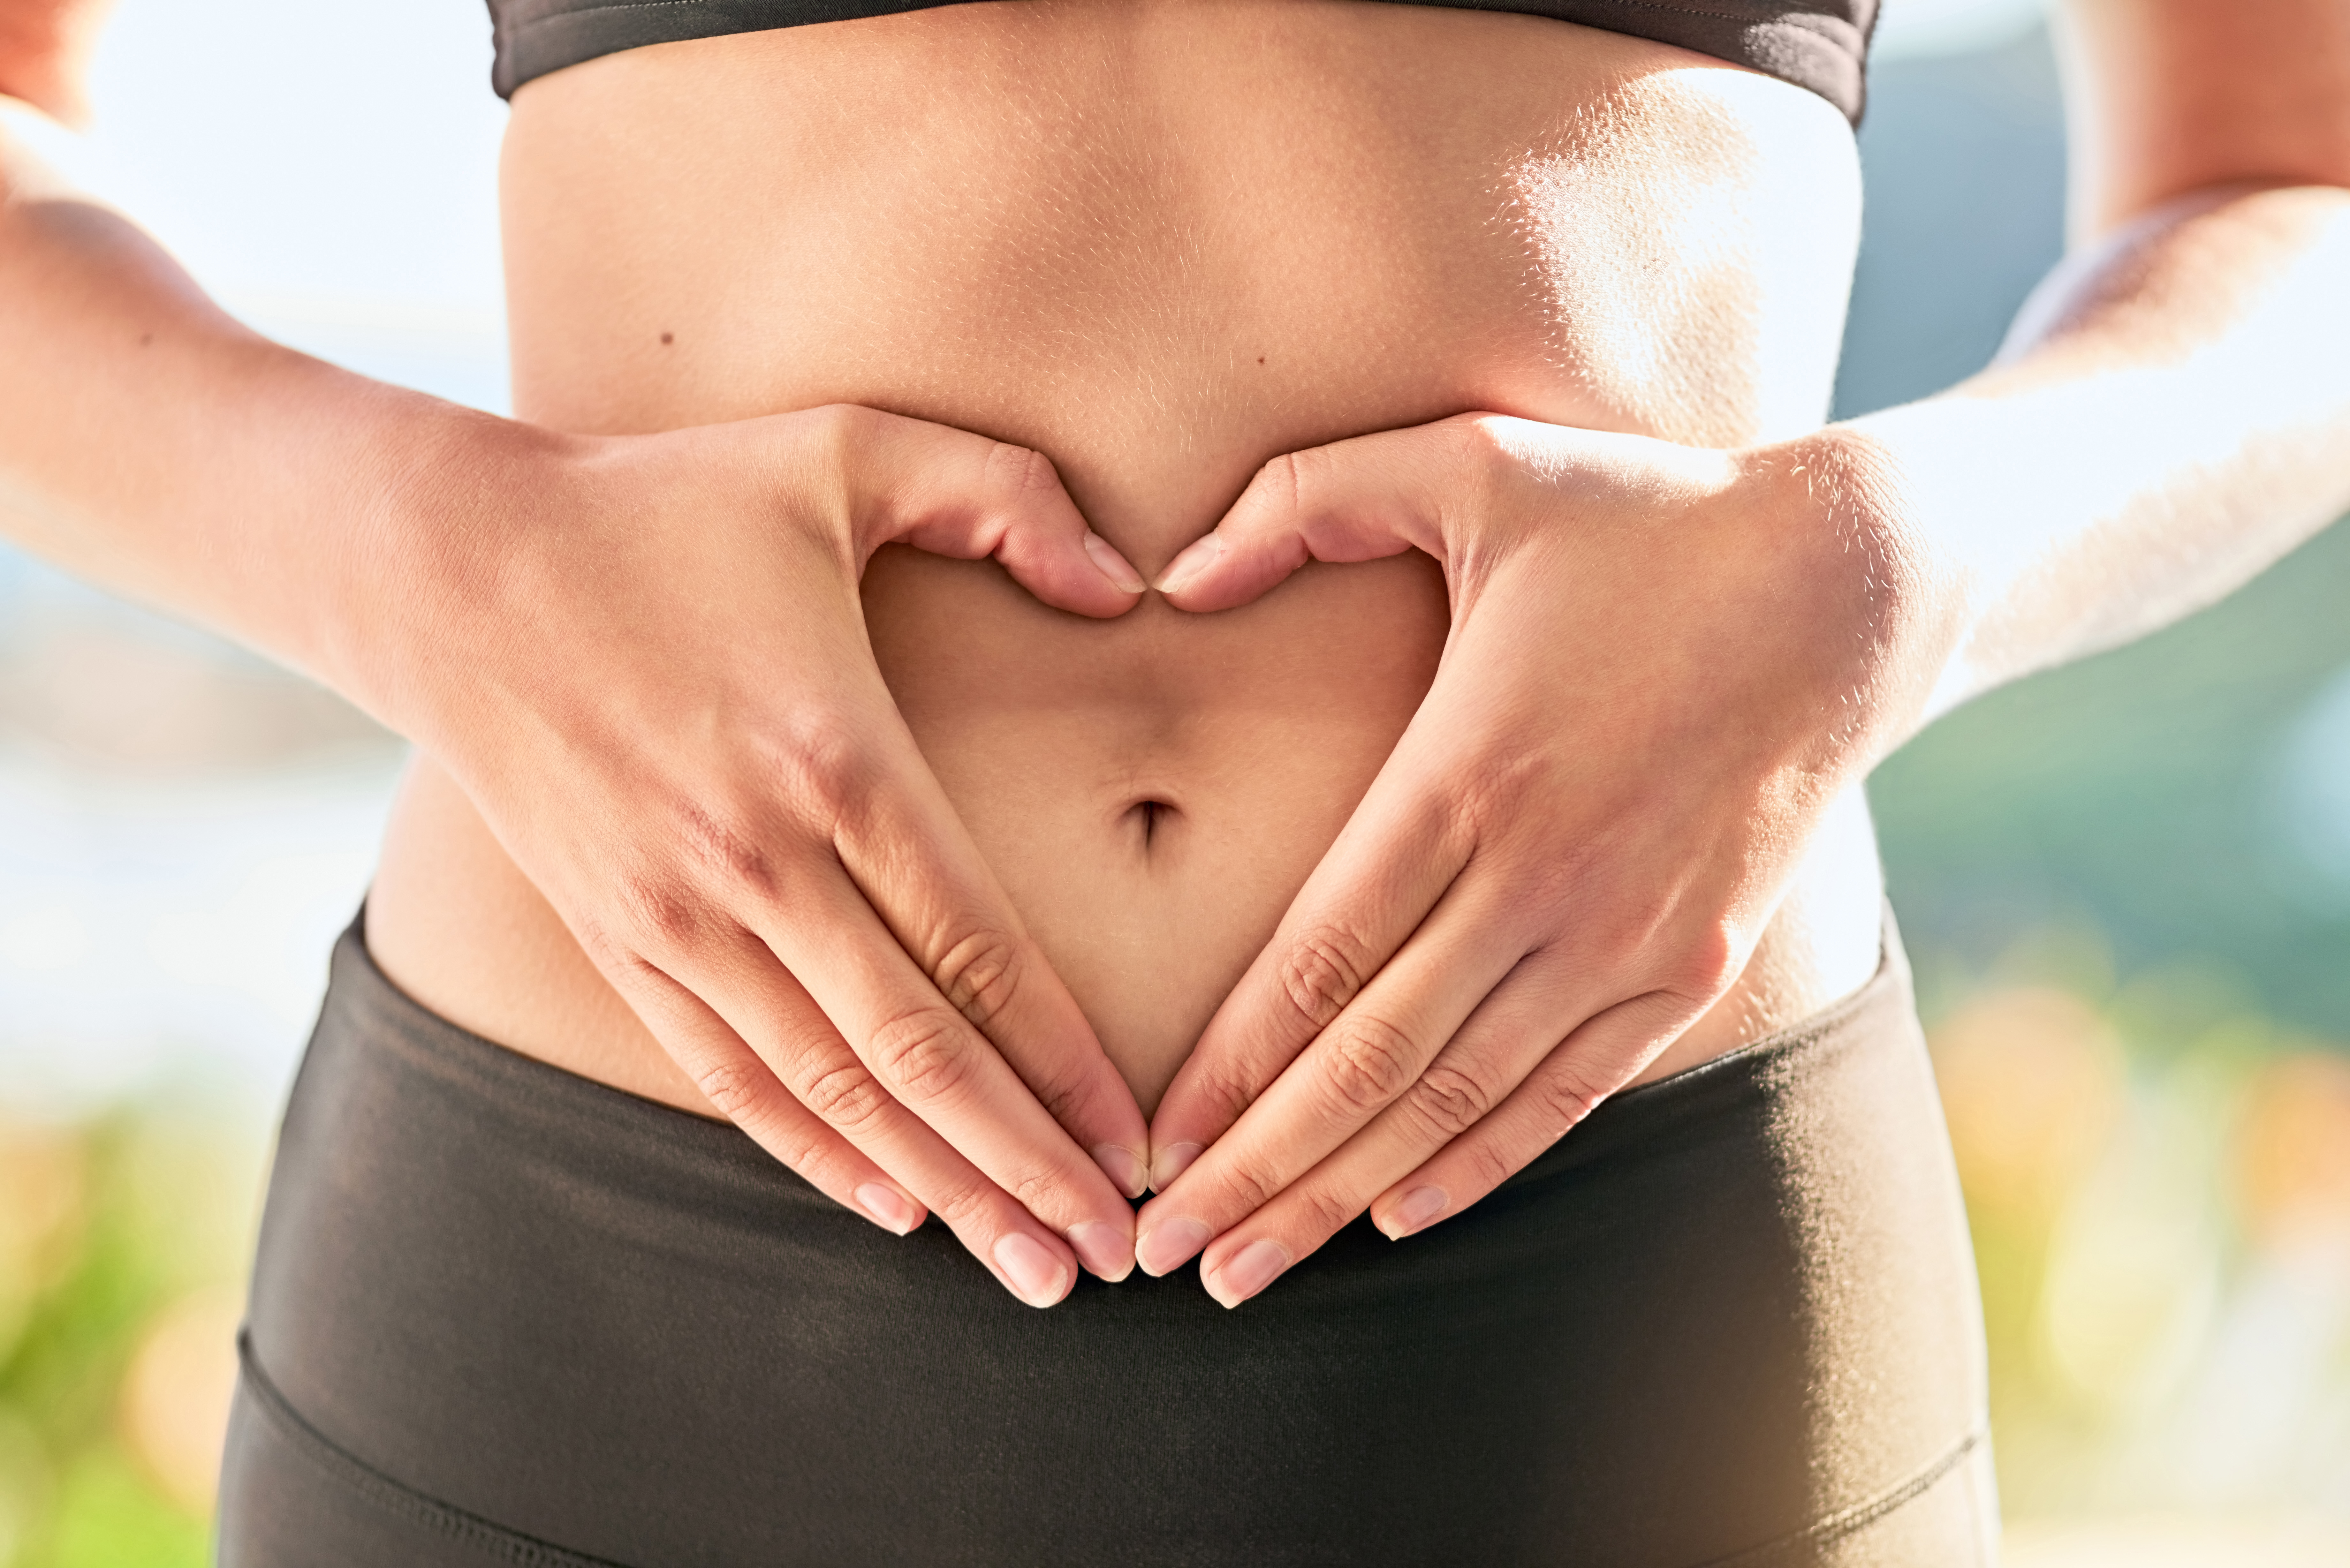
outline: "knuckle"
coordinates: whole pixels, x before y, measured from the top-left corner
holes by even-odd
[[[806,708],[783,718],[768,747],[770,770],[781,794],[811,818],[834,827],[859,812],[871,796],[873,766],[858,727],[844,715],[827,708]]]
[[[693,1074],[694,1085],[711,1105],[729,1119],[739,1123],[758,1112],[774,1080],[754,1064],[730,1059],[703,1064]]]
[[[906,444],[890,438],[908,430],[911,423],[879,410],[850,403],[834,403],[796,413],[792,469],[794,512],[832,545],[853,582],[859,560],[855,543],[867,524],[890,516],[907,473]]]
[[[983,1180],[959,1180],[949,1189],[933,1194],[923,1193],[924,1201],[950,1229],[959,1233],[992,1217],[996,1189]]]
[[[837,1062],[795,1086],[795,1092],[805,1106],[825,1123],[850,1135],[873,1127],[892,1102],[885,1088],[859,1064]]]
[[[1371,961],[1364,942],[1341,928],[1325,925],[1307,931],[1286,951],[1278,972],[1281,991],[1300,1021],[1313,1033],[1328,1027],[1366,982]]]
[[[1342,1230],[1360,1213],[1364,1205],[1353,1201],[1341,1192],[1318,1183],[1312,1183],[1295,1189],[1297,1202],[1315,1235],[1326,1238]]]
[[[1513,1164],[1498,1143],[1480,1140],[1466,1150],[1471,1183],[1471,1190],[1482,1193],[1498,1187],[1514,1174]]]
[[[1028,498],[1039,492],[1054,492],[1061,487],[1056,468],[1042,452],[995,440],[990,443],[984,458],[983,472],[986,483],[1003,488],[1014,502]]]
[[[574,916],[571,924],[576,940],[598,970],[619,988],[651,969],[627,940],[615,932],[608,921],[596,913],[587,912]]]
[[[631,872],[615,879],[614,893],[632,929],[660,949],[672,951],[692,946],[709,929],[711,912],[704,898],[670,877]],[[613,938],[605,935],[603,941],[613,942]]]
[[[1325,1076],[1335,1096],[1349,1111],[1367,1113],[1387,1105],[1407,1090],[1418,1075],[1422,1056],[1411,1033],[1383,1019],[1365,1014],[1344,1022],[1326,1036]]]
[[[1449,453],[1460,472],[1489,493],[1526,475],[1528,454],[1523,445],[1523,426],[1508,418],[1479,413],[1451,421],[1450,427],[1456,443]]]
[[[1088,1085],[1081,1075],[1072,1071],[1065,1073],[1039,1074],[1029,1085],[1033,1095],[1055,1121],[1065,1127],[1080,1125],[1079,1113],[1089,1103]]]
[[[1728,921],[1708,922],[1694,931],[1676,935],[1673,953],[1663,972],[1660,989],[1700,1004],[1712,1002],[1735,982],[1742,967],[1739,934]]]
[[[845,1175],[841,1143],[828,1129],[786,1109],[788,1098],[775,1079],[761,1075],[754,1065],[746,1065],[729,1075],[731,1083],[704,1085],[706,1096],[715,1087],[733,1097],[723,1108],[728,1119],[743,1129],[770,1156],[822,1189]]]
[[[1509,422],[1487,414],[1448,421],[1435,461],[1444,478],[1444,489],[1460,516],[1482,519],[1481,554],[1489,554],[1508,532],[1500,525],[1526,498],[1526,488],[1531,478],[1523,452],[1513,441]]]
[[[848,513],[858,452],[869,433],[869,411],[849,404],[830,404],[791,414],[789,429],[795,488],[804,500],[817,503],[820,513],[837,521]]]
[[[1558,760],[1546,746],[1531,744],[1485,746],[1476,753],[1473,768],[1462,768],[1452,784],[1446,828],[1468,844],[1480,845],[1525,833],[1530,823],[1542,824],[1555,819],[1559,801],[1571,795]],[[1592,851],[1586,846],[1573,846],[1545,861],[1539,881],[1546,892],[1572,880]]]
[[[975,1044],[961,1016],[943,1008],[920,1008],[890,1021],[876,1031],[868,1045],[874,1071],[901,1099],[912,1104],[935,1104],[959,1097],[969,1089],[977,1067]]]
[[[1514,453],[1505,433],[1508,427],[1492,415],[1474,414],[1448,421],[1445,429],[1454,442],[1453,454],[1467,466],[1484,468],[1497,467],[1513,461]]]
[[[816,1132],[783,1121],[763,1129],[758,1141],[777,1160],[820,1189],[837,1191],[849,1184],[841,1179],[850,1174],[837,1156],[837,1148]]]
[[[1406,1101],[1412,1114],[1427,1128],[1449,1142],[1479,1121],[1490,1111],[1493,1100],[1486,1085],[1472,1074],[1440,1062],[1431,1066],[1413,1085]]]
[[[774,892],[776,881],[775,867],[760,835],[695,804],[684,803],[678,808],[677,835],[696,863],[728,889],[764,897]]]
[[[932,967],[932,977],[939,989],[963,1016],[983,1029],[1010,1007],[1020,988],[1026,968],[1024,946],[1018,939],[998,929],[980,926],[950,943]]]
[[[1318,453],[1290,452],[1270,459],[1256,472],[1232,510],[1232,519],[1243,530],[1277,530],[1289,526],[1303,515]]]
[[[1268,489],[1268,499],[1294,514],[1304,514],[1330,476],[1331,458],[1326,450],[1317,448],[1286,453],[1271,460],[1263,471]]]
[[[1554,1138],[1581,1123],[1611,1092],[1579,1067],[1570,1063],[1555,1064],[1542,1076],[1535,1089],[1544,1131]]]
[[[797,416],[800,435],[810,453],[845,473],[854,462],[858,449],[871,437],[879,416],[870,409],[846,402],[824,405],[805,410]]]
[[[1247,1163],[1241,1163],[1224,1173],[1222,1184],[1241,1212],[1253,1212],[1267,1204],[1283,1191],[1284,1184],[1278,1177]]]
[[[1080,1114],[1089,1104],[1088,1085],[1083,1074],[1076,1070],[1039,1072],[1030,1064],[1019,1074],[1031,1093],[1054,1121],[1066,1128],[1083,1125]]]
[[[1474,417],[1447,420],[1429,429],[1430,445],[1425,451],[1443,473],[1447,489],[1473,500],[1483,498],[1500,469],[1503,452],[1494,425]]]
[[[1205,1075],[1197,1085],[1197,1091],[1217,1119],[1215,1126],[1229,1127],[1238,1120],[1254,1100],[1255,1091],[1250,1084],[1240,1076],[1221,1073]]]
[[[1057,1172],[1037,1169],[1022,1173],[1003,1186],[1003,1189],[1017,1202],[1033,1215],[1042,1213],[1052,1200],[1065,1195],[1067,1184]]]

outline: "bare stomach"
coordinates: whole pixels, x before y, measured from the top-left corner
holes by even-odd
[[[516,413],[572,431],[646,431],[848,400],[977,431],[1045,452],[1093,524],[1148,574],[1211,526],[1261,463],[1282,452],[1475,409],[1718,445],[1794,433],[1823,417],[1857,228],[1851,136],[1835,109],[1796,88],[1666,47],[1533,17],[1337,0],[1006,0],[631,50],[542,78],[516,94],[504,167]],[[1449,625],[1441,574],[1423,557],[1307,570],[1249,607],[1188,617],[1153,596],[1124,618],[1097,623],[1044,608],[990,564],[953,563],[891,547],[868,570],[865,611],[879,665],[952,803],[1148,1111],[1367,786],[1431,680]],[[369,946],[387,973],[424,1005],[512,1048],[648,1096],[708,1111],[442,772],[424,756],[402,790],[369,910]],[[1865,981],[1877,961],[1880,889],[1866,813],[1856,793],[1835,812],[1737,988],[1650,1071],[1669,1073],[1814,1011]]]

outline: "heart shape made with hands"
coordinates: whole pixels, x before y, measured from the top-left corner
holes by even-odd
[[[1466,1210],[1658,1060],[1738,981],[1823,815],[1872,760],[1893,566],[1856,544],[1822,478],[1786,454],[1739,454],[1473,413],[1285,455],[1265,465],[1216,527],[1170,561],[1155,586],[1178,609],[1204,614],[1249,604],[1311,561],[1357,564],[1419,549],[1443,566],[1452,620],[1435,681],[1359,805],[1174,1076],[1151,1121],[1153,1199],[1138,1217],[1137,1261],[1156,1276],[1200,1257],[1203,1283],[1228,1306],[1251,1297],[1360,1214],[1397,1239]]]

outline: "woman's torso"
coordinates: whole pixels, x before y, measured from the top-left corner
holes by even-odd
[[[1330,0],[1028,0],[675,43],[609,56],[536,80],[516,94],[503,169],[516,414],[567,431],[639,432],[848,400],[978,431],[1045,452],[1094,525],[1148,574],[1208,529],[1263,460],[1290,450],[1475,409],[1719,445],[1796,432],[1824,417],[1858,226],[1857,165],[1844,117],[1812,93],[1666,46],[1530,16]],[[1189,618],[1155,598],[1107,624],[1045,609],[991,566],[889,549],[866,577],[867,618],[882,670],[953,805],[1148,1109],[1374,775],[1430,680],[1447,627],[1440,573],[1423,557],[1306,570],[1251,607]],[[398,808],[369,914],[369,946],[393,981],[451,1021],[556,1064],[691,1108],[700,1101],[432,761],[420,758]],[[1738,988],[1648,1075],[1717,1054],[1856,987],[1876,967],[1879,883],[1857,792],[1836,809]]]

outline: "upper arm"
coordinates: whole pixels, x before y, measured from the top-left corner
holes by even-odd
[[[0,94],[27,102],[62,119],[78,119],[83,109],[81,74],[111,0],[0,0]]]
[[[2081,236],[2101,234],[2163,202],[2199,188],[2234,181],[2350,185],[2350,5],[2344,0],[2068,0],[2062,12],[2069,124],[2073,148],[2073,223]]]

